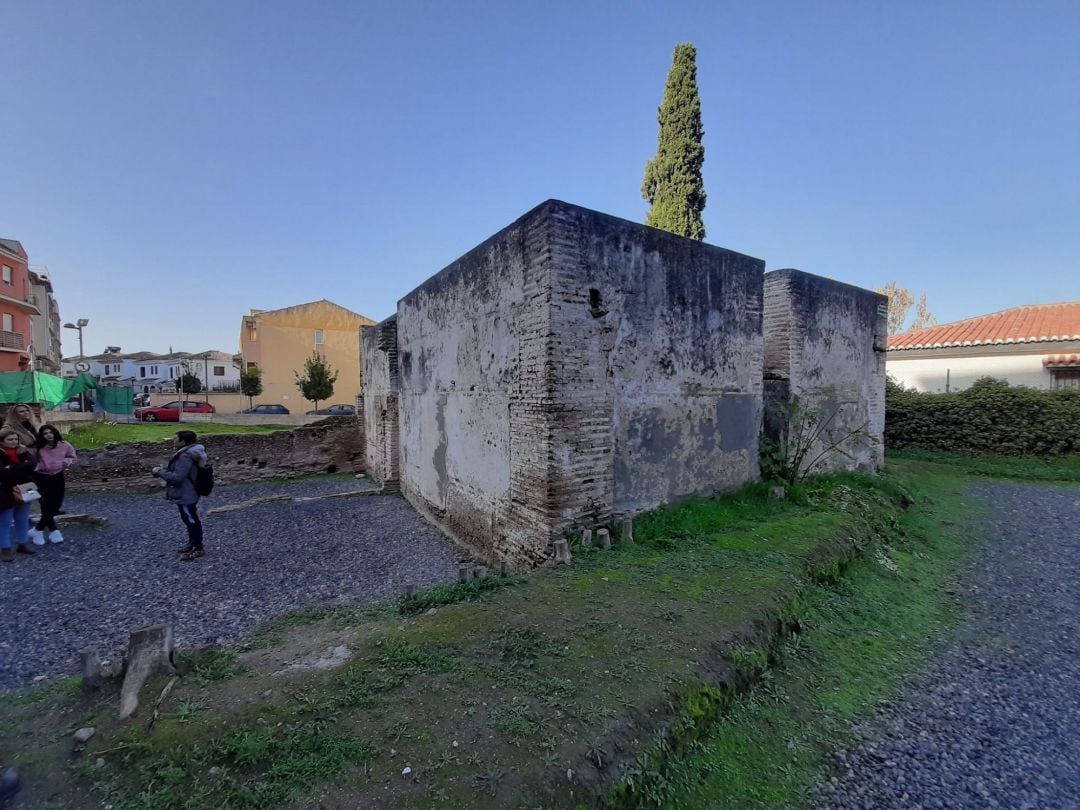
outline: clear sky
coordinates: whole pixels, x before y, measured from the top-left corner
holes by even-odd
[[[640,222],[647,210],[640,189],[644,166],[656,148],[656,112],[676,42],[696,44],[704,126],[707,241],[765,259],[769,268],[794,267],[868,287],[892,280],[927,294],[938,319],[948,321],[1016,305],[1080,299],[1080,2],[1059,2],[700,2],[321,2],[0,0],[5,42],[0,49],[0,237],[20,239],[36,264],[51,270],[64,319],[88,318],[87,353],[115,344],[127,351],[237,349],[240,318],[251,307],[269,309],[325,297],[377,320],[392,313],[398,297],[532,207],[552,196]],[[70,330],[64,354],[78,352]]]

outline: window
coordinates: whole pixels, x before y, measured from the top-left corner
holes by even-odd
[[[213,376],[225,376],[225,366],[213,366]]]
[[[1055,389],[1076,389],[1080,390],[1080,368],[1064,368],[1052,370],[1052,380],[1051,387]]]
[[[324,330],[315,330],[314,337],[314,341],[316,346],[321,346],[324,342]]]
[[[2,318],[2,331],[9,332],[13,331],[13,320],[12,315],[7,313],[3,313]]]
[[[258,364],[255,362],[249,362],[251,361],[247,362],[247,369],[251,370],[254,369],[258,369]]]
[[[12,277],[12,268],[6,265],[2,265],[2,280],[4,284],[8,285],[12,285],[13,282]]]
[[[146,376],[147,368],[141,366],[139,370],[139,377],[141,378],[145,378]]]

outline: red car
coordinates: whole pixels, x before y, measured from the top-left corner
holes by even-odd
[[[210,414],[215,413],[215,407],[206,402],[193,400],[184,402],[174,401],[158,406],[136,408],[133,413],[136,419],[145,422],[179,422],[181,404],[183,404],[184,413],[201,414]]]

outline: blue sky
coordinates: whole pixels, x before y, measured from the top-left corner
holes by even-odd
[[[656,151],[656,112],[676,42],[696,44],[706,146],[707,241],[765,259],[769,268],[794,267],[869,287],[894,279],[927,296],[942,322],[1021,304],[1080,299],[1080,4],[1073,2],[454,2],[68,2],[5,0],[0,68],[4,123],[0,130],[0,236],[22,240],[34,263],[50,267],[65,320],[88,317],[87,350],[236,349],[241,316],[251,307],[273,308],[325,297],[378,320],[392,312],[398,297],[535,205],[552,196],[640,222],[646,211],[640,188],[645,162]]]

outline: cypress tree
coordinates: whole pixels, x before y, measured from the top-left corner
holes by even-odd
[[[658,111],[659,132],[657,154],[647,163],[642,188],[643,198],[652,205],[645,219],[648,225],[699,240],[705,238],[705,228],[701,215],[706,202],[702,173],[704,154],[700,99],[696,79],[696,48],[688,42],[676,45],[661,107]]]

